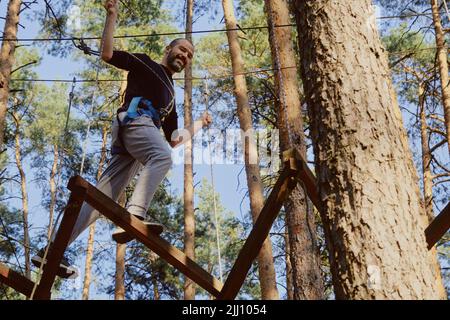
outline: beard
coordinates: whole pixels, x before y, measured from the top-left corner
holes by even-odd
[[[182,60],[175,55],[171,56],[168,57],[167,62],[169,67],[176,72],[181,72],[185,67],[185,66]]]

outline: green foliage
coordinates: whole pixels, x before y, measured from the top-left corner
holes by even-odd
[[[22,226],[22,222],[17,211],[13,211],[1,202],[0,205],[0,263],[6,264],[7,266],[20,273],[23,273],[23,263],[21,259],[23,253],[19,245],[21,237],[20,231]],[[5,286],[0,283],[0,300],[9,299],[7,300],[15,299],[13,300],[23,299],[23,297],[13,290]],[[2,192],[0,196],[4,196]]]
[[[401,98],[406,98],[409,103],[417,103],[418,99],[417,95],[418,89],[418,85],[417,81],[409,79],[416,77],[413,75],[418,74],[424,78],[428,77],[434,66],[435,54],[431,49],[434,44],[427,40],[425,34],[419,32],[411,31],[406,23],[404,23],[393,29],[382,40],[388,52],[403,53],[401,54],[394,54],[389,56],[391,67],[394,72],[394,80],[398,80],[396,82]]]
[[[214,209],[214,195],[212,185],[204,178],[197,193],[198,199],[198,205],[196,209],[196,260],[202,267],[220,280],[219,267],[219,253],[218,248],[220,248],[222,270],[224,282],[231,270],[244,243],[246,234],[241,222],[236,218],[234,213],[226,210],[221,203],[219,194],[215,194],[216,209]],[[240,292],[237,298],[246,299],[256,299],[260,297],[259,282],[249,276]],[[207,296],[206,291],[200,290],[199,294],[202,297]],[[219,234],[219,245],[217,239],[217,230]],[[217,217],[217,225],[216,223],[215,210]]]
[[[137,241],[133,241],[127,245],[126,266],[126,295],[127,299],[151,300],[155,299],[155,288],[162,299],[177,300],[182,298],[183,294],[183,286],[182,277],[180,273],[166,262],[152,253],[149,249]],[[169,193],[170,185],[166,179],[158,188],[147,214],[154,220],[159,221],[165,226],[164,239],[173,245],[182,248],[183,235],[182,226],[183,209],[180,200]],[[108,294],[114,294],[114,278],[114,272],[112,271],[108,276],[107,285],[102,286],[102,290]],[[131,196],[133,185],[127,191],[127,199]],[[104,265],[105,261],[100,257],[99,264]]]

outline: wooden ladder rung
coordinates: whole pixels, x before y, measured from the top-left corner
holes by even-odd
[[[85,193],[82,188],[71,194],[54,241],[51,245],[48,251],[47,262],[44,266],[42,276],[33,299],[38,300],[46,300],[51,298],[51,290],[56,277],[57,271],[62,260],[65,251],[67,247],[84,200]]]
[[[34,283],[26,277],[9,268],[3,264],[0,263],[0,282],[12,288],[27,297],[31,296],[34,285]]]
[[[319,211],[321,211],[321,207],[319,193],[318,189],[317,180],[314,174],[309,167],[305,159],[300,152],[296,149],[289,149],[283,153],[283,162],[289,166],[293,169],[297,171],[297,178],[301,183],[305,190],[309,198],[317,209]]]
[[[238,256],[236,261],[225,283],[222,291],[218,297],[221,300],[230,300],[235,298],[243,284],[253,262],[256,258],[260,251],[264,241],[268,236],[271,228],[275,219],[279,213],[283,204],[296,185],[296,181],[292,179],[297,173],[287,165],[280,175],[265,204],[251,232]]]
[[[68,186],[69,190],[84,189],[86,196],[86,202],[117,225],[122,228],[127,232],[135,236],[135,238],[145,245],[165,260],[214,296],[218,296],[223,286],[223,284],[203,269],[181,251],[163,239],[149,232],[143,223],[138,219],[134,217],[126,210],[81,177],[78,176],[71,178]]]
[[[429,250],[439,241],[450,228],[450,201],[442,211],[431,223],[425,230],[425,234]]]

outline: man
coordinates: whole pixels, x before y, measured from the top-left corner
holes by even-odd
[[[134,177],[140,172],[133,194],[127,207],[129,212],[143,221],[152,233],[160,234],[163,230],[163,226],[157,222],[145,220],[147,211],[158,187],[166,175],[172,164],[171,153],[167,141],[173,148],[185,142],[197,133],[202,127],[210,125],[212,121],[211,116],[206,112],[191,126],[184,129],[189,133],[176,138],[177,122],[172,75],[182,71],[192,60],[195,51],[192,43],[185,39],[175,39],[165,49],[164,56],[160,65],[144,54],[135,54],[113,50],[113,37],[118,11],[118,0],[107,0],[104,5],[107,12],[107,17],[102,42],[101,56],[104,61],[118,68],[129,71],[124,103],[118,111],[112,130],[112,157],[107,168],[97,183],[97,188],[116,201]],[[101,215],[85,202],[81,210],[69,243],[73,241]],[[76,277],[76,270],[64,259],[59,268],[58,275],[63,278]],[[122,244],[134,238],[118,227],[113,234],[114,240]],[[31,259],[34,265],[40,266],[43,260],[44,249]],[[160,131],[161,127],[164,132],[165,140]]]

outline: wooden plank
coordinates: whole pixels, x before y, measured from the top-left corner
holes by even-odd
[[[34,286],[33,282],[27,278],[4,265],[0,263],[0,282],[1,282],[10,287],[21,293],[27,297],[30,297]]]
[[[442,211],[431,223],[425,230],[425,234],[428,245],[429,250],[439,241],[450,228],[450,201]]]
[[[182,252],[163,239],[149,232],[143,223],[138,219],[129,214],[130,213],[115,202],[82,178],[78,176],[70,180],[68,188],[71,190],[76,187],[80,187],[86,189],[86,201],[93,207],[117,225],[129,233],[134,235],[138,240],[152,250],[162,258],[214,296],[218,296],[223,286],[221,282],[213,277]]]
[[[306,160],[302,155],[297,149],[291,149],[283,152],[283,158],[284,162],[289,164],[292,168],[298,171],[297,177],[300,181],[306,191],[309,198],[313,203],[317,210],[321,211],[321,205],[317,183],[317,180],[314,174],[309,167]]]
[[[48,251],[47,263],[44,265],[42,277],[34,295],[33,299],[38,300],[47,300],[51,298],[51,290],[54,283],[59,266],[69,242],[71,236],[85,197],[85,189],[81,188],[74,188],[70,196],[69,201],[65,209],[64,215],[54,241]]]
[[[260,251],[263,243],[269,234],[271,227],[283,204],[297,184],[293,178],[296,173],[288,165],[282,172],[270,194],[250,234],[238,256],[238,257],[230,273],[218,298],[221,300],[230,300],[235,298],[243,284],[253,262],[256,258]]]

